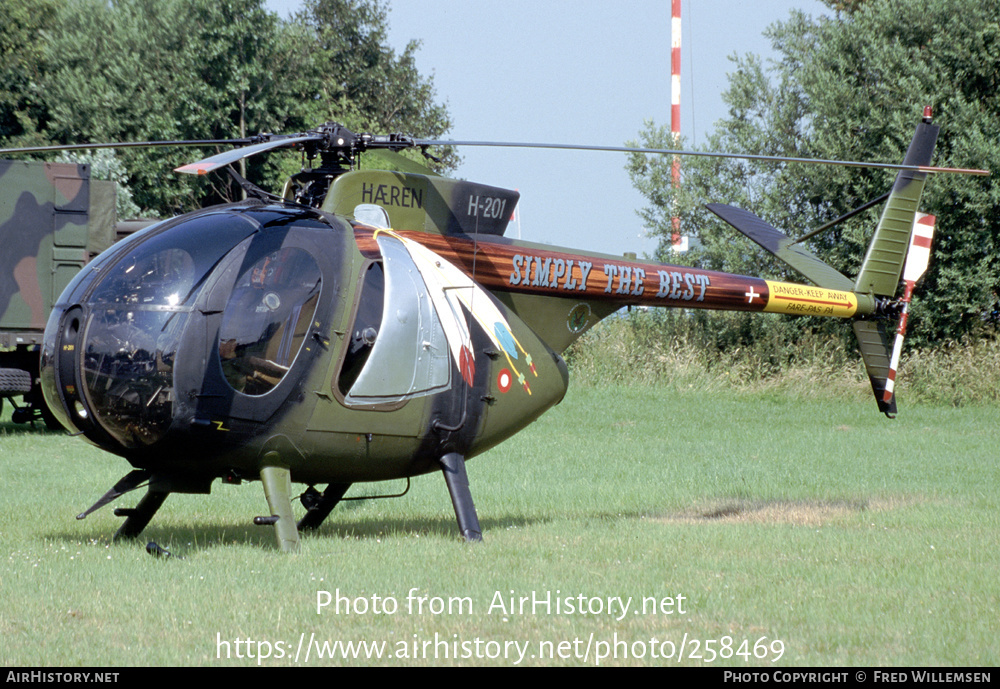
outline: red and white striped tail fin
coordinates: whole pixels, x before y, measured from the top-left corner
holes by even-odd
[[[904,288],[903,303],[882,401],[889,404],[894,394],[894,384],[908,319],[908,310],[916,282],[923,276],[929,264],[931,246],[936,218],[932,215],[917,213],[903,272]]]

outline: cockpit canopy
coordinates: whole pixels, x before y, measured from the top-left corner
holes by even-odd
[[[185,216],[148,228],[103,254],[68,287],[50,320],[43,350],[43,382],[52,406],[67,427],[83,430],[95,422],[126,449],[147,446],[162,438],[172,422],[180,388],[198,394],[211,380],[229,387],[228,395],[259,397],[270,394],[287,375],[306,341],[324,286],[324,276],[316,256],[324,254],[302,238],[318,230],[328,237],[332,228],[309,211],[274,207],[226,209]]]

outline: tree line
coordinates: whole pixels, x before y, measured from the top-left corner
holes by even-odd
[[[756,55],[734,57],[725,98],[729,116],[719,121],[701,149],[794,157],[900,162],[926,105],[941,128],[933,165],[993,170],[991,178],[935,174],[926,186],[920,209],[938,216],[932,262],[913,302],[910,343],[931,345],[995,332],[1000,282],[1000,1],[988,0],[825,0],[830,10],[815,18],[798,11],[766,31],[778,57],[766,64]],[[648,200],[640,215],[648,228],[661,238],[659,259],[756,276],[763,270],[780,279],[799,279],[703,208],[705,203],[722,202],[748,209],[795,238],[889,191],[894,174],[882,171],[710,159],[684,159],[680,190],[670,188],[670,160],[633,155],[628,167],[634,184]],[[704,330],[726,348],[764,340],[787,341],[828,329],[850,330],[813,319],[755,320],[744,315],[702,315]],[[881,210],[880,205],[807,242],[812,251],[850,277],[857,273]],[[698,235],[703,247],[683,257],[670,250],[671,217],[677,212],[684,232]],[[669,128],[651,123],[638,136],[640,145],[673,148]]]
[[[267,10],[262,0],[5,0],[0,5],[0,146],[61,143],[240,138],[260,132],[299,132],[332,120],[358,131],[399,131],[430,138],[440,138],[451,126],[447,108],[438,101],[432,80],[415,69],[413,41],[398,55],[387,43],[387,10],[380,0],[305,0],[301,12],[286,20]],[[787,156],[887,161],[901,161],[924,105],[930,105],[941,128],[934,165],[1000,169],[1000,0],[825,0],[830,10],[816,18],[796,11],[766,32],[779,58],[767,64],[755,55],[735,57],[725,97],[729,115],[717,124],[702,149]],[[648,200],[640,214],[648,229],[662,238],[658,259],[739,273],[798,279],[703,208],[706,202],[725,202],[745,208],[796,237],[886,192],[892,184],[891,172],[711,159],[685,159],[680,190],[671,188],[670,159],[634,156],[628,165],[633,182]],[[995,331],[1000,283],[1000,179],[938,175],[928,182],[921,209],[939,216],[931,269],[917,292],[911,318],[911,344],[933,344]],[[240,191],[224,176],[196,179],[171,174],[173,168],[214,151],[165,148],[117,151],[110,163],[142,212],[165,216],[238,197]],[[793,341],[806,334],[847,331],[825,320],[756,318],[742,314],[700,313],[665,316],[722,348]],[[856,275],[880,210],[876,207],[807,242],[810,249],[846,275]],[[257,156],[247,160],[247,178],[274,190],[301,164],[297,156]],[[703,247],[684,256],[669,248],[672,217],[677,213],[684,232],[697,234]],[[674,148],[669,129],[651,122],[638,136],[639,145]],[[447,171],[457,166],[457,155],[449,150],[436,168]]]
[[[305,0],[301,11],[288,20],[268,11],[260,0],[6,0],[0,4],[0,144],[5,147],[72,143],[244,138],[262,132],[295,133],[328,121],[337,121],[355,131],[401,132],[436,139],[452,126],[446,106],[437,100],[432,79],[419,73],[413,61],[418,42],[412,42],[399,54],[387,44],[387,10],[379,0]],[[142,212],[165,216],[238,197],[239,190],[221,175],[208,180],[172,175],[171,169],[216,151],[187,148],[116,150],[135,201]],[[258,156],[248,160],[248,178],[266,188],[280,190],[283,179],[301,165],[297,156]],[[452,169],[457,161],[454,152],[446,152],[437,168]]]

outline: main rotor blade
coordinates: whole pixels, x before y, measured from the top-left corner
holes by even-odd
[[[439,176],[441,175],[422,164],[405,157],[399,153],[386,149],[370,149],[363,154],[370,160],[374,161],[378,169],[397,169],[404,172],[419,174],[427,176]]]
[[[533,148],[659,154],[761,161],[832,165],[893,170],[906,170],[930,173],[951,173],[981,175],[991,175],[988,170],[905,165],[900,164],[789,157],[748,154],[742,154],[617,146],[582,145],[574,144],[509,142],[442,140],[432,140],[414,139],[415,145],[425,146],[467,146]]]
[[[669,149],[573,144],[423,139],[402,138],[385,141],[365,135],[350,143],[349,149],[357,151],[387,149],[396,151],[404,148],[434,146],[468,146],[581,150],[687,156],[777,162],[786,162],[894,170],[907,170],[926,173],[951,173],[989,176],[990,172],[986,170],[823,159]],[[0,154],[31,153],[108,148],[126,148],[184,146],[188,147],[228,145],[241,147],[177,168],[176,171],[191,174],[205,174],[228,164],[252,155],[277,148],[292,147],[305,142],[323,143],[324,135],[318,130],[313,133],[274,137],[263,143],[251,144],[261,138],[251,139],[178,140],[134,142],[71,144],[0,149]]]
[[[239,148],[218,154],[205,159],[176,168],[175,172],[190,174],[203,175],[229,164],[250,156],[272,149],[293,146],[299,143],[310,141],[322,141],[324,137],[314,134],[288,137],[277,137],[267,142]]]
[[[114,148],[133,148],[152,147],[185,146],[191,147],[221,145],[241,145],[249,143],[250,139],[221,139],[217,140],[184,140],[102,143],[95,143],[39,146],[0,149],[0,155],[20,153],[27,153]]]

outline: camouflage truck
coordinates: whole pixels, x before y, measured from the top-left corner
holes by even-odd
[[[11,420],[21,423],[43,417],[49,424],[53,421],[46,408],[38,385],[39,349],[47,319],[53,305],[69,282],[86,263],[116,241],[115,182],[92,179],[89,165],[83,164],[0,160],[0,409],[6,400],[16,406]]]

